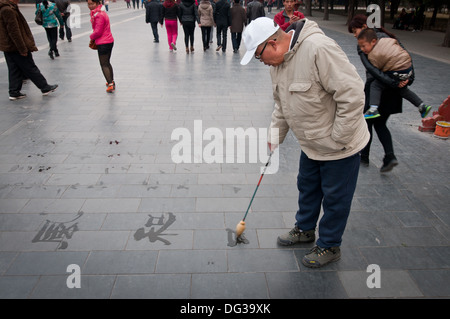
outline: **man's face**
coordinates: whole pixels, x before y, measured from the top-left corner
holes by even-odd
[[[365,39],[358,39],[358,44],[360,48],[365,54],[369,54],[372,50],[376,43],[376,40],[374,40],[370,41],[370,42]]]
[[[295,2],[297,1],[294,0],[284,0],[283,2],[285,9],[285,10],[289,11],[293,11]]]
[[[281,64],[284,60],[284,54],[280,54],[280,49],[276,42],[276,39],[271,39],[266,41],[259,45],[255,52],[255,56],[259,58],[260,62],[264,63],[266,65],[273,66],[277,66]]]

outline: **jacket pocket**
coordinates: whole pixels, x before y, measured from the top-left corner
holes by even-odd
[[[309,140],[320,139],[326,137],[331,137],[331,128],[319,128],[315,129],[305,130],[305,137]]]
[[[319,153],[323,155],[335,154],[336,152],[340,152],[346,150],[346,146],[333,140],[331,136],[332,128],[328,127],[326,128],[321,128],[306,130],[304,132],[307,141],[306,142],[309,147]]]
[[[303,82],[299,82],[291,83],[289,86],[289,90],[292,95],[295,92],[306,92],[311,88],[312,84],[310,81],[301,81]]]
[[[309,112],[314,112],[318,111],[321,107],[321,103],[319,91],[317,86],[314,82],[307,80],[297,80],[296,82],[290,83],[288,89],[289,93],[287,97],[289,106],[290,104],[293,108],[297,109],[307,108]]]

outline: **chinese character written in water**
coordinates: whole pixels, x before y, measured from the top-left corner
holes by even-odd
[[[73,223],[83,215],[81,211],[74,220],[63,222],[52,221],[47,219],[43,226],[32,240],[32,243],[41,242],[59,242],[60,244],[57,249],[66,249],[68,246],[68,242],[64,239],[70,239],[77,230],[78,232],[78,223]]]
[[[163,214],[159,217],[155,217],[149,214],[149,218],[145,226],[146,227],[150,227],[150,231],[146,232],[144,227],[138,229],[134,235],[135,240],[138,241],[147,237],[150,242],[162,241],[166,245],[171,245],[170,241],[167,240],[159,236],[176,235],[178,234],[163,234],[164,231],[174,223],[176,219],[174,213],[168,213],[168,217],[166,222]],[[155,226],[161,226],[159,229],[155,230]]]

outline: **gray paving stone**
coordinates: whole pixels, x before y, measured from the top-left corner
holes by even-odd
[[[39,280],[40,276],[2,276],[0,279],[0,299],[24,299],[28,298],[32,291],[35,286]]]
[[[293,252],[290,250],[257,249],[236,249],[228,252],[228,267],[230,272],[262,272],[285,271],[298,271],[298,265],[295,259]]]
[[[121,250],[125,249],[128,240],[130,235],[130,231],[87,231],[79,230],[74,233],[71,238],[67,240],[68,244],[68,250],[75,251],[107,250]]]
[[[417,287],[415,283],[407,272],[402,270],[384,270],[381,267],[380,278],[381,288],[369,288],[367,284],[367,280],[372,273],[364,271],[342,271],[338,272],[339,277],[347,293],[350,298],[386,298],[401,297],[405,298],[422,297],[423,294]]]
[[[186,250],[164,251],[160,251],[156,267],[156,273],[194,273],[227,272],[227,257],[225,251],[211,250]]]
[[[80,276],[80,288],[68,288],[67,283],[69,273],[65,276],[41,276],[37,284],[29,298],[36,299],[105,299],[110,297],[115,281],[115,276]]]
[[[42,222],[42,217],[38,215],[32,214],[0,214],[0,231],[30,231],[37,230],[39,226]]]
[[[84,264],[88,255],[88,252],[23,252],[18,255],[5,273],[6,276],[15,275],[61,275],[67,273],[67,267],[72,264],[75,264],[80,266]]]
[[[104,275],[127,274],[143,274],[152,273],[155,268],[158,252],[154,251],[94,251],[89,254],[89,256],[81,271],[85,275]]]
[[[191,280],[191,274],[160,274],[156,275],[118,275],[110,298],[117,299],[185,299],[190,298]]]
[[[442,268],[442,264],[436,263],[428,252],[431,247],[368,247],[360,250],[362,254],[369,264],[375,264],[379,265],[381,269],[425,269]]]
[[[449,269],[441,269],[439,270],[413,270],[409,271],[411,277],[414,279],[420,290],[425,296],[436,297],[444,297],[449,295],[450,284]]]
[[[299,299],[322,298],[329,298],[336,299],[349,298],[336,272],[272,272],[266,274],[270,298],[277,299]]]
[[[2,274],[8,269],[9,265],[13,262],[14,258],[19,254],[15,252],[0,252],[0,274]]]
[[[193,230],[184,230],[168,229],[160,234],[152,232],[152,229],[147,227],[141,227],[131,232],[130,237],[125,248],[128,250],[177,250],[184,249],[188,250],[193,248]],[[159,232],[157,228],[154,232]]]
[[[140,198],[105,198],[106,199],[100,198],[101,199],[93,198],[88,198],[84,203],[81,209],[87,213],[108,213],[131,212],[136,212],[141,202]]]
[[[214,274],[192,274],[192,283],[191,298],[196,299],[268,299],[268,290],[264,273],[216,273]]]

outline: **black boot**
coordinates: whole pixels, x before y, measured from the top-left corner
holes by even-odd
[[[398,165],[398,162],[394,154],[393,153],[390,153],[386,154],[383,160],[383,165],[380,170],[381,173],[391,171],[394,167]]]
[[[369,166],[369,155],[365,154],[361,154],[360,162],[362,164],[360,165]]]
[[[52,50],[49,50],[48,54],[51,59],[53,60],[54,59],[53,52]]]

